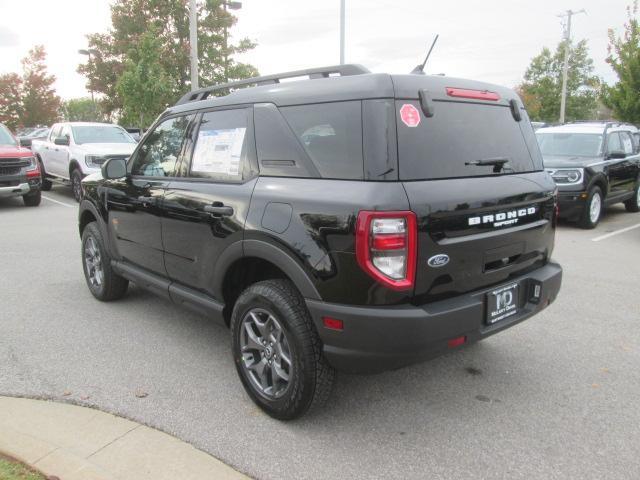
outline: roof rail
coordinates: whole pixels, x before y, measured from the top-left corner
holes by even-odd
[[[602,124],[608,127],[625,126],[633,126],[633,124],[616,120],[578,120],[574,121],[565,123],[568,125],[573,124]]]
[[[369,69],[357,64],[345,64],[294,71],[264,76],[254,77],[232,82],[225,83],[199,89],[186,94],[175,104],[178,105],[203,100],[209,97],[212,92],[228,89],[250,86],[254,85],[256,86],[260,85],[277,84],[283,79],[299,77],[308,77],[309,79],[326,78],[332,75],[347,76],[370,73]]]

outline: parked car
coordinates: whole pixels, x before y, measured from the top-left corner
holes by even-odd
[[[126,128],[126,130],[132,137],[136,142],[140,141],[143,135],[143,130],[140,128],[135,128],[131,127],[133,128]]]
[[[573,123],[555,127],[539,129],[536,134],[543,157],[545,167],[555,180],[559,190],[559,200],[560,216],[572,221],[577,221],[580,227],[587,229],[595,228],[602,217],[605,207],[623,202],[628,212],[640,212],[640,151],[637,138],[637,128],[633,125],[611,122],[590,122],[588,123]]]
[[[21,146],[30,148],[33,140],[40,139],[45,139],[49,134],[50,129],[47,126],[42,128],[37,128],[32,130],[28,133],[17,137],[19,142]]]
[[[25,206],[38,206],[41,201],[41,178],[38,164],[31,151],[20,146],[17,140],[5,125],[0,124],[0,198],[22,196]]]
[[[43,140],[33,140],[32,149],[38,159],[43,176],[43,190],[48,191],[54,182],[70,183],[76,200],[80,202],[81,194],[81,180],[88,174],[99,171],[101,165],[109,158],[127,159],[135,148],[136,142],[122,127],[112,124],[80,122],[54,123],[47,138]]]
[[[79,210],[82,262],[88,288],[97,299],[107,302],[124,296],[130,281],[177,303],[188,306],[230,327],[233,359],[244,387],[255,403],[275,418],[291,420],[328,398],[336,369],[351,372],[377,372],[427,359],[509,328],[546,308],[559,293],[562,270],[552,259],[556,222],[556,186],[545,170],[525,108],[512,90],[480,82],[439,76],[373,74],[358,65],[341,65],[244,80],[228,85],[192,91],[160,116],[129,159],[111,159],[83,182],[84,195]],[[282,79],[306,76],[310,79],[280,83]]]

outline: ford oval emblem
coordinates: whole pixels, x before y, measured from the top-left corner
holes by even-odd
[[[448,255],[444,254],[437,254],[439,255],[435,255],[428,259],[428,265],[435,268],[442,267],[448,264],[450,259]]]

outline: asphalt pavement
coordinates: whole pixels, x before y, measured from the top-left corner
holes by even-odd
[[[622,206],[611,207],[597,230],[585,231],[566,223],[559,227],[554,258],[564,266],[564,283],[557,302],[540,315],[502,333],[429,362],[374,376],[339,375],[328,405],[318,413],[287,424],[271,419],[255,407],[243,390],[232,363],[228,330],[134,286],[122,301],[101,304],[90,295],[83,280],[77,224],[77,207],[68,188],[55,187],[37,208],[24,208],[20,199],[0,200],[0,395],[28,396],[93,406],[166,431],[211,454],[250,476],[261,479],[483,479],[639,479],[640,469],[640,214],[627,214]]]

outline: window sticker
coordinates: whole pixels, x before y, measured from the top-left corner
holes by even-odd
[[[400,110],[400,117],[404,124],[408,127],[416,127],[420,124],[421,120],[420,112],[418,110],[414,105],[410,104],[403,104]]]
[[[200,130],[197,141],[192,163],[192,171],[202,173],[221,174],[234,176],[238,176],[240,172],[240,159],[246,131],[245,127],[240,128],[212,130]]]

